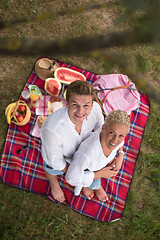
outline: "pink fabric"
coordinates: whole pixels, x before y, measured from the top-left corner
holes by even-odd
[[[107,115],[113,110],[121,109],[122,110],[126,111],[129,116],[132,110],[134,110],[139,107],[139,104],[140,96],[137,90],[125,89],[117,89],[119,90],[110,91],[110,93],[109,90],[101,91],[98,93],[98,97],[102,102],[109,91],[108,95],[103,105],[104,110]],[[93,83],[93,87],[98,90],[103,89],[110,88],[114,88],[114,87],[127,85],[129,80],[127,76],[126,75],[118,74],[112,74],[108,75],[99,75],[97,76],[97,80]],[[135,89],[135,85],[133,82],[129,82],[129,87]]]
[[[49,115],[47,102],[48,102],[51,96],[49,95],[43,95],[43,98],[41,99],[39,99],[38,103],[37,101],[36,115],[38,115],[38,117],[37,118],[34,126],[30,133],[32,136],[40,138],[40,129],[38,125],[38,120],[39,116],[47,116]]]
[[[39,116],[37,118],[34,126],[30,133],[31,135],[36,137],[40,138],[40,129],[38,124],[38,120]]]
[[[43,99],[39,99],[38,103],[37,101],[36,115],[44,116],[48,115],[47,116],[49,115],[47,102],[48,102],[51,97],[51,95],[43,95]]]

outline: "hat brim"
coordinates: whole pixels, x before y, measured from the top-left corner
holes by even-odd
[[[35,72],[38,76],[40,78],[43,80],[45,80],[50,77],[53,77],[55,69],[59,67],[58,63],[55,63],[55,65],[52,65],[53,62],[54,61],[47,58],[42,58],[44,59],[40,59],[36,62],[35,67]],[[51,68],[49,71],[49,67],[51,66]]]

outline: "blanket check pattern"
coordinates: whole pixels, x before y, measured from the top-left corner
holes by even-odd
[[[107,193],[110,200],[105,203],[101,202],[95,197],[91,200],[87,200],[83,195],[77,196],[73,195],[73,187],[66,182],[63,176],[58,177],[59,182],[65,194],[66,199],[65,204],[78,212],[95,219],[105,222],[114,221],[122,217],[130,185],[133,177],[135,166],[143,135],[149,112],[149,99],[143,94],[141,94],[140,107],[134,111],[132,111],[130,116],[131,124],[131,128],[129,134],[126,136],[124,149],[125,155],[122,167],[117,176],[107,179],[102,179],[102,185]],[[37,118],[36,112],[33,108],[30,122],[24,126],[17,126],[12,123],[9,126],[1,158],[0,167],[0,174],[1,178],[5,183],[15,187],[21,188],[35,193],[44,195],[53,201],[55,201],[51,195],[49,184],[43,169],[41,151],[41,143],[40,139],[35,137],[30,134],[33,128]],[[33,69],[27,82],[24,89],[30,84],[36,84],[41,90],[43,94],[47,94],[44,89],[44,81],[37,76]],[[67,64],[59,61],[57,61],[61,67],[67,67],[80,72],[84,74],[89,82],[93,83],[96,79],[96,74],[90,72]],[[27,144],[30,145],[28,149],[24,150],[19,154],[15,153],[19,149]]]

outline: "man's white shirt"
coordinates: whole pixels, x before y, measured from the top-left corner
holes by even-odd
[[[66,165],[66,161],[70,163],[72,158],[74,154],[78,148],[80,143],[89,136],[93,129],[96,130],[100,129],[104,122],[104,118],[100,106],[94,100],[93,107],[88,117],[83,122],[80,135],[75,129],[75,125],[70,119],[68,113],[68,108],[64,107],[58,110],[52,114],[48,116],[46,120],[43,122],[40,133],[42,145],[41,150],[42,156],[45,162],[55,170],[63,170]]]

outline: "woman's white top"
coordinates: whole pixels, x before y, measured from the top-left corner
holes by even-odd
[[[70,163],[72,158],[74,154],[78,148],[80,143],[89,136],[93,129],[95,130],[101,128],[104,122],[104,119],[101,108],[97,102],[93,102],[93,106],[91,111],[88,117],[83,122],[80,135],[75,129],[75,125],[70,119],[68,113],[68,108],[64,107],[60,109],[48,116],[46,120],[43,122],[40,133],[42,145],[41,146],[41,150],[42,156],[45,162],[55,170],[63,170],[66,165],[66,161]]]
[[[88,187],[92,184],[94,177],[94,171],[97,171],[105,167],[110,161],[114,159],[119,148],[123,146],[124,145],[124,141],[123,141],[112,151],[108,157],[105,156],[102,149],[100,141],[100,132],[98,129],[96,132],[92,133],[91,134],[87,139],[82,142],[79,148],[75,154],[74,153],[73,159],[67,171],[66,176],[66,180],[70,185],[75,186],[79,186]]]

